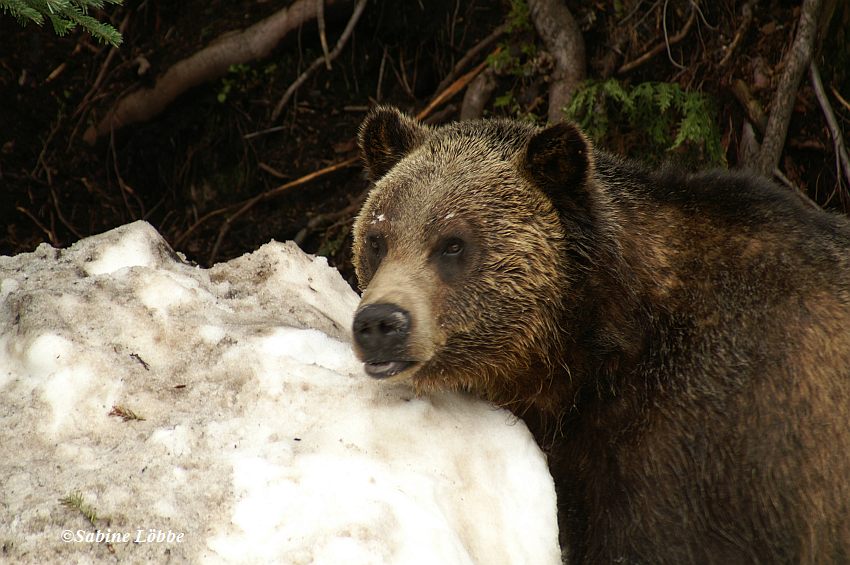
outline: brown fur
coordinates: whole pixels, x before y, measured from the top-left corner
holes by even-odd
[[[362,306],[393,303],[411,314],[405,361],[411,366],[390,379],[408,381],[421,393],[445,389],[470,391],[514,411],[525,419],[548,454],[558,490],[562,537],[575,563],[827,563],[850,562],[850,225],[845,219],[809,209],[777,186],[744,174],[719,172],[686,175],[671,171],[654,172],[599,151],[571,124],[542,129],[512,121],[476,121],[427,129],[392,108],[377,108],[365,120],[360,138],[368,175],[376,182],[354,227],[354,257],[363,293]],[[380,356],[357,345],[360,358]],[[446,245],[459,241],[464,244],[459,255]]]

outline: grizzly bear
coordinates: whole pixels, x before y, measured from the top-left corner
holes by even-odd
[[[435,127],[423,125],[392,108],[378,107],[366,117],[358,136],[367,175],[375,183],[354,225],[354,263],[363,295],[353,323],[355,350],[371,377],[408,382],[420,393],[441,390],[467,391],[507,408],[523,419],[547,454],[557,489],[561,538],[572,563],[850,563],[850,221],[815,208],[790,191],[745,172],[653,170],[597,149],[575,125],[565,123],[543,128],[511,120],[470,121]]]

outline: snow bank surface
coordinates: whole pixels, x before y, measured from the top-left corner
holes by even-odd
[[[543,457],[524,425],[503,411],[454,394],[418,400],[404,387],[389,387],[366,377],[350,351],[348,330],[358,298],[324,259],[305,255],[292,244],[269,243],[253,253],[206,270],[183,263],[149,225],[139,221],[58,251],[44,244],[33,253],[0,258],[0,562],[161,562],[333,564],[542,564],[559,562],[554,491]]]

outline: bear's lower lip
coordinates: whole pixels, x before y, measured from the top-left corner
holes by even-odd
[[[374,378],[387,378],[399,374],[414,364],[412,361],[387,361],[375,363],[368,362],[364,363],[365,372],[370,376]]]

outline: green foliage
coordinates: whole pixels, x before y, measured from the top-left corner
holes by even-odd
[[[509,0],[509,12],[506,20],[508,33],[521,32],[529,31],[533,29],[531,23],[529,7],[526,0]]]
[[[487,62],[503,85],[507,82],[511,83],[503,93],[495,98],[493,108],[498,113],[520,119],[536,122],[542,120],[528,106],[526,94],[529,88],[539,80],[541,61],[541,54],[536,43],[536,34],[530,18],[529,8],[526,0],[508,0],[509,11],[506,19],[508,38],[499,44],[499,50],[488,57]]]
[[[85,502],[81,492],[77,491],[74,491],[59,500],[60,504],[64,506],[80,512],[89,522],[93,526],[97,526],[97,521],[101,519],[94,508]]]
[[[346,245],[350,230],[344,229],[334,232],[332,225],[327,231],[317,251],[318,256],[333,257]]]
[[[565,112],[568,118],[575,121],[594,139],[608,145],[615,138],[630,138],[628,151],[648,161],[658,161],[658,155],[666,151],[679,150],[686,160],[705,161],[718,165],[726,163],[716,122],[713,104],[704,93],[683,91],[677,83],[647,82],[629,88],[613,78],[606,81],[586,81],[576,94]]]
[[[116,29],[107,23],[103,23],[87,14],[90,9],[102,9],[106,3],[113,4],[121,4],[124,0],[0,0],[0,10],[13,15],[24,25],[29,21],[43,26],[45,19],[50,21],[55,32],[59,35],[64,35],[78,26],[86,30],[99,41],[116,46],[120,45],[122,41],[122,36]]]
[[[273,64],[269,64],[263,67],[261,71],[248,65],[242,64],[237,64],[229,66],[227,75],[221,79],[221,85],[217,94],[217,98],[218,102],[222,103],[226,102],[231,92],[239,92],[244,93],[260,85],[265,84],[268,79],[277,72],[277,65]]]
[[[530,19],[529,10],[526,0],[509,0],[510,6],[509,12],[506,18],[507,31],[513,40],[504,41],[499,44],[500,48],[498,52],[489,56],[487,60],[489,65],[499,74],[506,75],[514,75],[518,77],[528,77],[534,73],[533,62],[537,54],[537,48],[533,41],[531,33],[533,29]]]
[[[507,92],[495,98],[493,105],[494,110],[503,110],[509,115],[517,119],[539,124],[544,119],[534,113],[526,110],[515,97],[512,91]]]
[[[512,75],[519,78],[524,78],[531,77],[536,71],[535,59],[537,55],[537,47],[533,43],[527,42],[522,42],[515,46],[504,43],[500,45],[501,49],[496,53],[490,55],[487,60],[488,64],[500,75]]]

